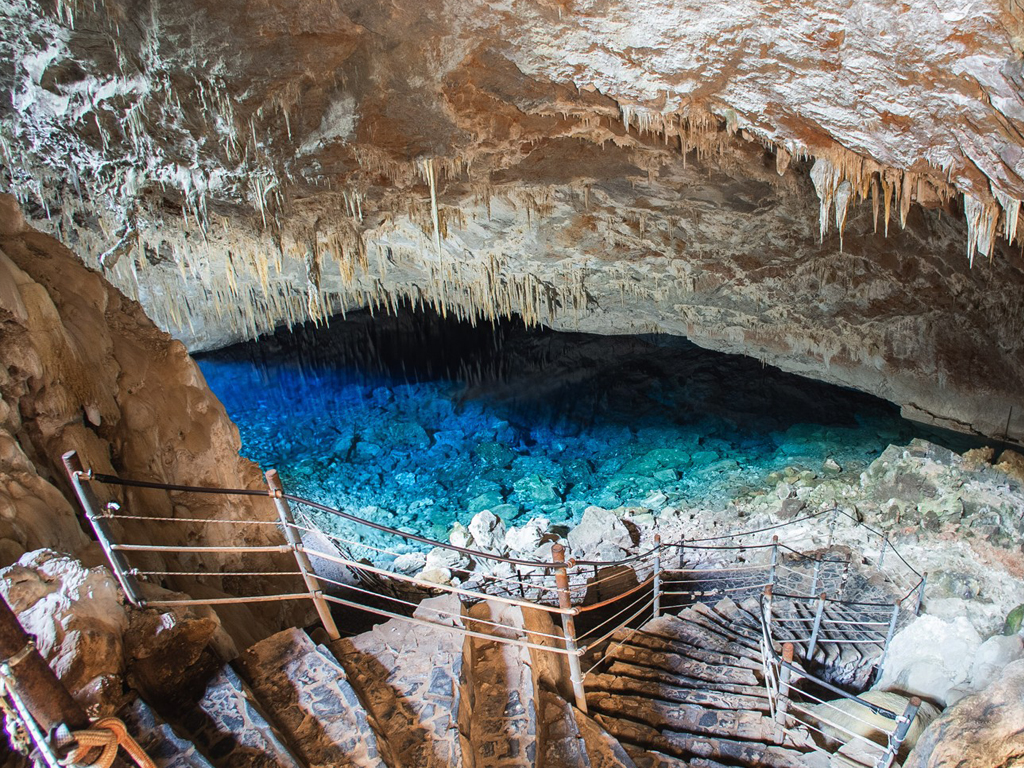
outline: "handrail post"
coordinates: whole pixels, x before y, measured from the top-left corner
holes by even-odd
[[[786,726],[791,676],[791,665],[794,659],[794,647],[793,643],[788,642],[783,645],[782,652],[782,663],[779,668],[778,692],[775,713],[775,744],[782,744],[784,740],[784,734]]]
[[[96,535],[117,580],[130,603],[143,608],[146,602],[141,595],[139,584],[124,556],[113,548],[113,533],[105,517],[95,512],[99,505],[91,488],[82,483],[82,476],[89,477],[84,469],[80,458],[74,449],[63,454],[62,460],[79,502]]]
[[[829,527],[829,536],[827,548],[831,549],[834,542],[834,536],[838,515],[838,507],[834,507],[831,511]]]
[[[882,676],[890,644],[894,636],[900,611],[900,604],[897,600],[893,606],[887,633],[884,643],[882,653],[877,666],[875,681],[879,680]]]
[[[656,619],[660,616],[661,610],[661,538],[660,534],[655,534],[654,539],[655,546],[654,551],[653,567],[654,571],[653,578],[653,618]]]
[[[876,768],[889,768],[895,759],[903,742],[906,737],[922,703],[920,698],[915,696],[910,699],[904,712],[897,718],[895,731],[890,735],[888,747],[885,753],[879,760]]]
[[[776,581],[776,575],[778,556],[779,537],[774,534],[772,546],[770,566],[769,585],[775,586]]]
[[[297,564],[323,626],[332,642],[341,638],[327,601],[323,598],[319,583],[313,573],[313,569],[307,554],[303,551],[301,538],[295,527],[295,522],[287,502],[283,497],[283,487],[276,469],[270,469],[265,474],[266,480],[276,507],[285,537],[292,549]]]
[[[583,684],[583,680],[577,644],[577,639],[573,615],[569,613],[562,613],[561,617],[571,683],[576,706],[585,714],[588,712]],[[555,578],[560,609],[571,609],[568,572],[565,566],[565,550],[563,545],[556,543],[552,547],[552,557],[554,562],[559,564],[555,569]]]
[[[885,556],[886,552],[886,548],[889,543],[887,535],[883,536],[877,570],[881,571],[884,565]]]
[[[809,594],[813,595],[817,593],[820,575],[821,561],[816,559],[813,571],[812,584]]]
[[[768,637],[771,637],[771,630],[773,607],[773,585],[767,585],[764,589],[763,593],[764,597],[763,603],[764,611],[765,629]]]
[[[923,601],[926,583],[927,573],[921,575],[921,580],[916,591],[917,591],[917,597],[915,609],[915,614],[920,615],[921,608]]]
[[[818,598],[815,615],[812,633],[808,643],[808,648],[806,658],[808,664],[812,662],[824,613],[826,593],[822,592]]]

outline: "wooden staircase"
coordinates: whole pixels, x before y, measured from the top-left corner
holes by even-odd
[[[503,627],[522,628],[520,609],[490,610],[485,602],[465,609],[456,597],[424,600],[414,617],[450,623],[451,629],[392,620],[326,648],[299,630],[286,630],[257,644],[215,676],[194,708],[163,720],[141,701],[124,715],[161,768],[327,768],[332,765],[365,768],[533,768],[662,768],[817,768],[828,761],[801,726],[782,731],[772,719],[761,656],[760,602],[753,599],[738,603],[726,597],[713,604],[698,603],[611,635],[598,666],[584,679],[588,716],[543,681],[542,665],[527,649],[501,642]],[[878,659],[880,645],[860,641],[868,639],[854,624],[839,624],[822,631],[814,662],[859,670]],[[773,623],[778,643],[797,638],[807,622]],[[780,616],[806,619],[813,608],[777,601],[773,610]],[[827,615],[838,621],[855,621],[854,609],[829,605]],[[482,634],[470,637],[457,631],[456,624]]]

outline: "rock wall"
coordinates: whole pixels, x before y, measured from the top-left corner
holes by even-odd
[[[668,3],[661,0],[493,3],[399,2],[377,7],[355,2],[110,2],[95,7],[77,0],[58,0],[52,13],[24,0],[0,3],[6,63],[0,73],[1,187],[15,192],[33,215],[145,307],[158,323],[198,350],[356,306],[388,306],[406,298],[472,317],[519,311],[531,322],[608,333],[660,330],[889,398],[917,418],[998,438],[1024,439],[1018,389],[1024,373],[1024,260],[1015,244],[1024,189],[1024,102],[1021,98],[1022,18],[1016,2],[908,2]]]
[[[0,413],[0,565],[9,565],[26,551],[48,546],[95,562],[102,556],[91,542],[61,465],[61,455],[69,449],[78,451],[85,466],[104,473],[159,482],[226,487],[262,487],[257,467],[239,456],[239,436],[182,345],[155,327],[140,308],[51,237],[27,227],[13,198],[0,195],[0,356],[5,362],[0,381],[3,403]],[[209,496],[96,486],[99,498],[119,501],[123,514],[144,516],[147,520],[118,525],[118,534],[136,543],[188,544],[201,533],[204,543],[280,541],[276,528],[248,524],[277,517],[268,499]],[[148,570],[210,571],[210,578],[156,577],[152,582],[203,597],[236,587],[252,590],[281,587],[262,579],[233,579],[216,575],[223,570],[246,570],[247,559],[233,556],[138,556],[133,564]],[[254,613],[237,607],[224,614],[242,641],[272,630],[286,615],[277,608]],[[238,520],[237,525],[187,523],[192,519]]]

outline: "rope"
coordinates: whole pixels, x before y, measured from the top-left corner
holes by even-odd
[[[71,734],[75,744],[68,756],[60,760],[60,764],[69,768],[111,768],[117,756],[119,747],[124,749],[139,768],[157,768],[152,760],[129,733],[121,720],[114,717],[107,717],[93,722],[92,727],[87,730],[76,731]],[[92,759],[86,760],[94,750],[99,750],[99,754]]]

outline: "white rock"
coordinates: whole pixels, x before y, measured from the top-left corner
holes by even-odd
[[[425,568],[416,575],[416,578],[436,584],[441,585],[446,585],[450,584],[452,576],[451,571],[446,568]]]
[[[485,551],[499,553],[504,552],[504,543],[506,530],[503,522],[489,510],[483,510],[474,516],[469,525],[468,530],[474,541],[477,548]]]
[[[665,506],[668,502],[668,496],[662,492],[657,491],[652,493],[641,502],[641,505],[651,510],[658,510]]]
[[[950,697],[957,698],[960,691],[969,685],[972,672],[972,662],[982,642],[981,635],[963,616],[948,622],[928,614],[918,618],[894,637],[890,646],[882,676],[875,688],[883,690],[898,690],[947,705]]]
[[[626,550],[633,546],[632,536],[617,514],[613,511],[591,506],[586,509],[578,525],[570,531],[567,538],[572,555],[577,558],[611,560],[620,558]]]
[[[531,520],[522,526],[509,528],[506,533],[504,542],[507,549],[513,552],[521,554],[528,553],[532,554],[537,548],[550,527],[550,522],[547,518],[540,517]]]
[[[465,525],[455,522],[449,535],[449,541],[452,545],[467,548],[471,548],[473,543],[472,537]]]
[[[427,553],[424,566],[425,569],[433,569],[437,568],[449,570],[457,570],[462,569],[469,565],[469,561],[468,557],[458,552],[448,549],[440,547],[435,547]]]
[[[970,677],[970,693],[980,691],[995,682],[1007,665],[1024,657],[1024,639],[1019,635],[1006,636],[998,635],[990,638],[981,645],[974,657]]]
[[[392,567],[395,571],[406,574],[416,572],[422,570],[426,565],[427,558],[422,552],[413,552],[400,555],[392,562]]]

